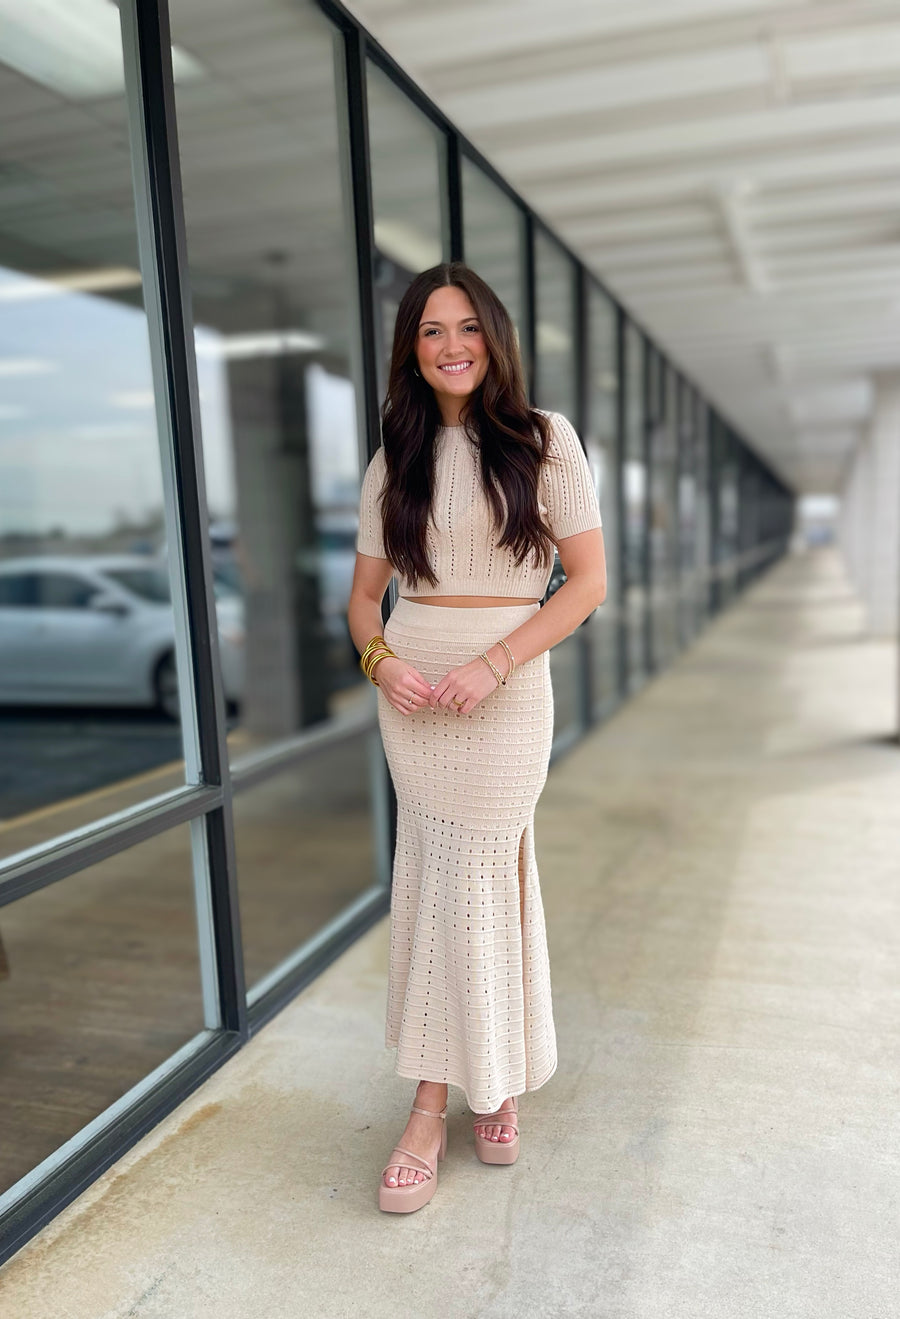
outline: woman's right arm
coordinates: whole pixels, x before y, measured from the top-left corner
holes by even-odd
[[[353,642],[360,654],[374,636],[382,635],[383,629],[381,603],[393,572],[389,560],[357,552],[353,581],[348,609],[348,625]],[[431,688],[415,668],[399,657],[387,657],[378,662],[375,673],[379,686],[391,704],[401,713],[410,714],[430,704]]]

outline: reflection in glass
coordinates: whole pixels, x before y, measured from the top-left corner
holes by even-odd
[[[188,826],[180,826],[0,909],[0,990],[3,1006],[0,1018],[0,1189],[5,1190],[201,1031],[204,1025]]]
[[[711,579],[713,564],[710,451],[710,411],[700,396],[694,394],[695,460],[697,499],[696,510],[696,550],[698,609],[700,623],[706,618],[712,606]]]
[[[372,882],[371,761],[357,743],[345,743],[289,767],[296,733],[339,717],[373,718],[373,695],[349,636],[346,613],[353,573],[362,459],[353,371],[355,314],[351,231],[342,183],[339,109],[334,81],[336,32],[312,3],[292,5],[274,46],[264,27],[242,26],[228,49],[196,0],[172,0],[173,35],[189,42],[205,76],[176,90],[213,555],[219,597],[239,600],[244,677],[238,713],[228,741],[233,765],[273,750],[287,757],[284,770],[245,789],[236,776],[235,832],[249,986]]]
[[[463,156],[462,166],[464,245],[467,263],[490,285],[504,304],[519,334],[521,344],[524,309],[524,216],[517,204],[471,160]]]
[[[558,411],[573,421],[577,406],[575,390],[575,267],[561,247],[539,228],[535,235],[535,283],[536,400],[538,406],[548,411]],[[554,729],[556,739],[565,739],[579,730],[583,722],[578,695],[581,676],[579,662],[583,636],[577,631],[569,644],[554,647],[549,653],[554,690]]]
[[[169,601],[161,468],[147,326],[139,268],[121,57],[97,62],[98,16],[67,28],[65,60],[50,59],[58,35],[33,31],[33,66],[19,72],[25,44],[0,42],[0,65],[8,108],[4,124],[4,186],[0,193],[0,627],[0,853],[16,849],[24,816],[29,844],[82,824],[148,796],[155,771],[180,760],[182,752],[176,697],[173,612]],[[163,585],[152,599],[132,585],[145,572]],[[176,764],[173,777],[183,783],[183,770]],[[118,27],[111,9],[113,41]]]
[[[286,958],[374,882],[376,873],[370,788],[371,734],[366,733],[317,750],[286,771],[240,793],[235,800],[237,861],[241,884],[241,914],[246,977],[251,986]]]
[[[378,251],[412,275],[444,260],[445,239],[444,138],[380,67],[369,61],[367,68],[369,132],[375,240]]]
[[[618,558],[618,505],[615,479],[619,460],[617,425],[617,401],[619,385],[619,368],[617,342],[617,312],[614,304],[597,286],[590,284],[588,295],[589,342],[588,347],[588,428],[585,438],[585,446],[595,480],[602,520],[607,568],[607,593],[605,602],[591,617],[593,676],[593,695],[596,713],[601,713],[616,701],[619,686],[617,637],[621,599],[621,565]]]
[[[717,430],[719,447],[717,464],[719,505],[718,527],[719,535],[719,603],[724,605],[731,601],[737,591],[737,564],[739,519],[738,456],[736,438],[730,427],[720,420]]]
[[[200,7],[192,0],[175,0],[172,6],[173,35],[189,44],[203,74],[176,89],[211,539],[219,608],[228,616],[222,666],[239,671],[240,731],[231,738],[236,752],[288,735],[336,714],[364,683],[346,625],[361,465],[351,364],[352,276],[339,155],[339,116],[334,84],[333,29],[311,4],[292,7],[290,27],[279,31],[276,77],[274,50],[264,28],[241,30],[232,54],[240,54],[241,80],[220,74],[223,35],[207,24],[196,24]]]
[[[536,399],[538,406],[549,411],[559,411],[572,420],[577,410],[576,390],[575,323],[575,266],[562,248],[542,230],[538,229],[535,235],[536,352],[537,356],[536,385]]]
[[[656,350],[651,350],[651,380],[656,385],[650,389],[650,447],[651,451],[650,528],[650,545],[653,659],[658,669],[669,663],[678,649],[677,620],[678,547],[677,540],[677,382],[673,370]]]
[[[629,321],[626,328],[625,358],[625,456],[623,466],[623,500],[625,559],[623,565],[624,600],[628,678],[630,688],[640,681],[646,671],[646,619],[647,603],[645,574],[647,569],[647,506],[648,498],[645,447],[645,343],[641,331]]]
[[[696,394],[685,380],[678,380],[678,499],[679,618],[678,625],[680,644],[685,645],[695,636],[700,624],[699,606],[700,588],[698,569],[698,501],[697,497],[698,449],[695,410]]]
[[[400,300],[413,275],[449,258],[449,231],[446,180],[446,139],[376,64],[367,62],[369,136],[376,259],[375,295],[376,303],[376,327],[380,337],[377,355],[379,374],[379,397],[383,397],[396,316]]]

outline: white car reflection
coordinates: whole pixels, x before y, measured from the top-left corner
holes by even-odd
[[[144,556],[44,556],[0,561],[0,704],[155,706],[172,719],[179,717],[174,645],[174,625],[166,566]],[[242,599],[224,582],[214,580],[223,683],[226,700],[239,701],[244,677],[244,616]]]

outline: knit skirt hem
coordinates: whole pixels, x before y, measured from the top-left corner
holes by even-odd
[[[379,724],[398,803],[397,843],[394,855],[386,1044],[397,1049],[397,1074],[460,1086],[475,1113],[494,1112],[508,1096],[539,1088],[554,1072],[557,1061],[545,924],[534,847],[534,809],[547,776],[553,724],[553,701],[547,652],[518,667],[506,686],[495,689],[469,714],[426,708],[404,716],[378,692]],[[430,683],[436,683],[452,668],[467,662],[536,613],[539,604],[461,608],[420,604],[400,597],[383,631],[388,644]]]
[[[395,1070],[397,1075],[406,1079],[432,1081],[456,1086],[463,1091],[468,1105],[474,1114],[492,1114],[498,1111],[504,1099],[539,1089],[550,1080],[557,1070],[557,1061],[555,1057],[549,1070],[544,1074],[530,1081],[523,1090],[508,1090],[503,1098],[485,1107],[476,1104],[466,1088],[467,1078],[462,1076],[430,1075],[420,1075],[418,1070],[405,1070],[398,1060]],[[396,1045],[387,1047],[396,1048]]]

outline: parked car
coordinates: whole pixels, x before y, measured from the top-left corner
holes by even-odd
[[[0,704],[156,706],[170,718],[178,718],[174,623],[166,564],[137,554],[113,556],[46,556],[0,560]],[[214,580],[223,684],[227,701],[240,700],[244,673],[244,620],[242,599],[223,582]]]

